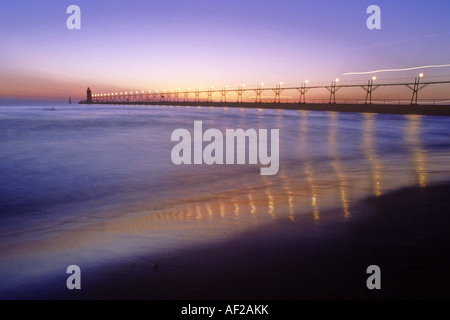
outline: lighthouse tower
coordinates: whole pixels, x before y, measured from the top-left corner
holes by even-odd
[[[90,88],[88,86],[87,93],[87,98],[86,103],[91,104],[92,102],[92,92]]]

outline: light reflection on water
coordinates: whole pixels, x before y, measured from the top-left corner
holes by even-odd
[[[424,187],[430,183],[449,179],[448,162],[450,158],[448,134],[449,120],[445,118],[325,112],[209,108],[117,107],[89,108],[57,106],[55,113],[45,108],[0,108],[1,190],[4,196],[0,203],[0,277],[14,279],[22,272],[31,276],[39,271],[46,272],[69,263],[94,263],[120,259],[133,254],[165,252],[198,243],[208,243],[228,237],[235,233],[285,218],[294,223],[300,217],[320,222],[325,212],[334,209],[338,218],[352,219],[352,206],[366,196],[380,196],[390,190],[403,186],[416,185]],[[193,120],[203,120],[204,128],[217,128],[223,131],[228,128],[280,129],[280,173],[275,176],[259,176],[259,166],[175,166],[170,162],[171,132],[178,128],[193,129]]]

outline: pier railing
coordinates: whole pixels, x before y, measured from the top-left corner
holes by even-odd
[[[327,86],[309,86],[305,83],[298,87],[282,87],[280,83],[274,88],[264,88],[258,85],[256,89],[246,88],[242,86],[236,89],[232,89],[224,88],[220,89],[174,90],[165,90],[161,91],[157,90],[102,93],[96,93],[92,94],[92,100],[85,103],[115,103],[128,104],[143,103],[147,104],[151,103],[210,102],[219,102],[220,95],[220,102],[227,102],[227,94],[234,93],[238,100],[233,102],[242,103],[280,103],[345,104],[416,104],[439,105],[450,104],[450,99],[418,99],[419,92],[423,89],[429,86],[442,85],[449,85],[450,81],[421,82],[421,77],[417,77],[414,82],[406,83],[374,83],[374,80],[369,80],[368,84],[339,84],[338,79]],[[412,91],[412,95],[410,99],[379,99],[373,98],[373,93],[378,89],[388,87],[405,87]],[[337,92],[343,89],[350,89],[355,88],[363,89],[366,92],[365,99],[337,99]],[[309,99],[306,94],[312,90],[318,90],[320,89],[326,89],[330,94],[328,99]],[[287,91],[291,92],[290,98],[283,97],[281,94]],[[292,98],[292,91],[299,93],[299,99]],[[243,97],[246,92],[252,95],[244,99]],[[266,93],[270,93],[275,96],[268,97]],[[347,92],[347,96],[351,95]]]

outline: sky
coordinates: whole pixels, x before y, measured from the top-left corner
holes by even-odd
[[[117,0],[76,0],[66,1],[0,0],[0,97],[54,98],[69,97],[83,99],[88,85],[97,93],[104,92],[209,87],[237,87],[244,83],[251,88],[262,82],[269,88],[282,81],[284,86],[296,86],[308,79],[311,84],[324,85],[338,77],[343,83],[366,82],[370,75],[342,75],[349,72],[431,65],[450,64],[450,0],[395,0],[347,0],[343,1],[317,0],[229,0],[225,1],[207,0]],[[421,70],[377,74],[377,81],[385,82],[413,81]],[[65,24],[69,16],[66,12],[68,5],[78,5],[81,9],[81,30],[69,30]],[[381,30],[369,30],[365,24],[370,15],[365,12],[370,5],[378,5],[381,9]],[[450,67],[423,70],[426,79],[431,81],[450,80]],[[450,98],[443,87],[424,90],[424,95],[437,98]]]

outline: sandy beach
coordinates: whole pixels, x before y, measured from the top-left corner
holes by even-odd
[[[355,217],[349,221],[336,220],[332,212],[323,215],[320,224],[307,217],[294,223],[281,219],[272,224],[242,234],[229,241],[209,246],[186,248],[173,255],[143,256],[116,263],[111,267],[100,269],[84,268],[83,287],[79,292],[64,289],[64,277],[46,284],[45,289],[36,291],[32,288],[22,288],[18,297],[27,298],[35,296],[52,299],[87,299],[216,300],[241,299],[254,300],[377,299],[448,299],[450,295],[450,236],[448,232],[450,224],[448,196],[450,189],[450,183],[423,188],[408,188],[395,191],[377,198],[373,197],[365,200],[354,208]],[[380,266],[382,273],[382,289],[371,291],[366,288],[366,268],[374,264]]]

